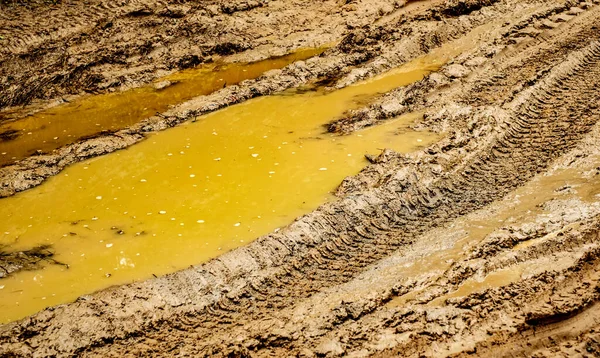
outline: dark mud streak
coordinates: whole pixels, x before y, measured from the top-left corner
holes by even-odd
[[[23,270],[37,270],[42,269],[45,264],[56,264],[65,265],[53,259],[54,253],[50,245],[42,245],[28,250],[15,252],[2,251],[4,247],[0,246],[0,273],[0,279],[8,277],[10,275]]]

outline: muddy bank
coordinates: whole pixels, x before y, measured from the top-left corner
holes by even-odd
[[[588,2],[518,1],[495,2],[445,3],[415,14],[403,28],[403,19],[381,24],[362,38],[376,43],[382,56],[348,71],[337,83],[341,86],[405,58],[394,51],[419,38],[396,31],[422,25],[424,32],[446,24],[453,29],[491,23],[488,38],[420,83],[384,94],[376,102],[346,116],[334,130],[347,131],[373,124],[402,112],[423,109],[426,115],[420,126],[446,133],[446,138],[425,150],[404,156],[387,149],[357,176],[346,179],[338,190],[339,201],[324,205],[281,230],[202,265],[164,277],[101,291],[1,328],[0,339],[2,354],[29,356],[215,355],[220,356],[347,356],[540,355],[595,352],[599,267],[599,177],[600,99],[600,6]],[[157,127],[191,116],[218,105],[220,93],[183,104]],[[283,89],[286,71],[301,71],[314,62],[331,61],[333,54],[292,66],[273,76],[281,76]],[[416,42],[413,47],[425,52],[431,48]],[[443,42],[461,34],[453,31]],[[466,12],[457,18],[455,8]]]

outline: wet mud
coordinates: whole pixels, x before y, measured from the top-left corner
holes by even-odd
[[[27,158],[0,170],[1,192],[7,201],[50,186],[59,176],[86,164],[76,162],[131,146],[120,155],[152,144],[152,138],[198,124],[200,115],[213,116],[257,101],[315,94],[311,86],[320,82],[320,91],[351,90],[360,80],[370,81],[456,42],[466,44],[408,83],[384,85],[327,119],[327,129],[343,138],[396,123],[391,119],[406,113],[423,113],[410,127],[440,133],[436,142],[405,154],[388,147],[368,156],[368,165],[336,186],[335,198],[256,240],[199,264],[167,275],[104,289],[0,326],[0,354],[10,356],[266,356],[417,356],[596,356],[600,350],[598,333],[600,268],[600,91],[600,4],[592,1],[423,1],[404,8],[402,2],[372,1],[310,2],[275,1],[216,2],[191,8],[224,22],[245,36],[248,41],[233,41],[233,31],[214,40],[222,45],[199,49],[198,58],[219,52],[233,59],[257,59],[266,47],[291,50],[300,38],[317,43],[340,41],[321,55],[187,101],[132,126],[109,135],[73,143],[42,156]],[[167,22],[188,17],[184,5],[164,4],[136,8],[134,2],[108,9],[116,14],[112,27],[165,17],[157,32],[167,29]],[[65,41],[61,31],[81,35],[81,26],[11,41],[1,55],[16,64],[18,51],[28,53],[45,41]],[[23,104],[26,98],[49,101],[63,86],[37,77],[39,92],[28,94],[18,84],[4,105]],[[267,21],[266,12],[287,37],[248,30],[243,20]],[[31,17],[43,7],[13,8],[2,15],[4,20],[26,10]],[[49,274],[61,266],[48,265],[37,271],[20,271],[11,276]],[[148,83],[156,77],[131,69],[130,80]],[[169,61],[142,60],[143,66],[164,66]],[[291,14],[302,21],[284,27],[284,19]],[[197,41],[202,34],[191,34],[179,41]],[[66,13],[67,8],[57,5],[51,15]],[[307,142],[325,134],[302,134]],[[168,28],[186,29],[186,25],[172,23]],[[95,159],[108,161],[119,152]],[[109,69],[128,68],[125,61]],[[86,89],[74,79],[73,87]]]
[[[25,270],[32,271],[42,269],[44,264],[56,264],[68,266],[53,259],[54,253],[50,245],[40,245],[29,250],[23,251],[4,251],[7,247],[0,247],[0,278],[4,278],[16,272]],[[3,288],[6,286],[2,284]]]

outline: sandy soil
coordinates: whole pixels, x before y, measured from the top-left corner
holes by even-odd
[[[444,139],[420,152],[404,156],[387,149],[357,176],[348,178],[338,187],[338,198],[284,228],[207,263],[160,278],[105,290],[0,327],[0,355],[11,356],[372,356],[599,356],[600,212],[600,8],[598,2],[534,0],[480,0],[421,2],[405,7],[394,1],[282,1],[206,2],[207,6],[137,1],[105,9],[114,29],[152,22],[153,29],[124,39],[107,38],[99,17],[87,16],[83,5],[64,3],[52,6],[52,17],[81,12],[81,24],[51,21],[17,31],[4,25],[0,34],[11,41],[1,52],[1,82],[16,77],[15,85],[3,86],[3,105],[22,104],[34,98],[49,101],[60,94],[86,90],[97,91],[149,81],[200,42],[196,55],[203,60],[227,47],[228,53],[249,50],[238,57],[260,56],[262,46],[282,51],[304,45],[300,39],[322,43],[339,36],[343,41],[320,56],[177,106],[168,112],[110,136],[83,141],[45,156],[31,158],[0,170],[3,196],[37,185],[72,162],[119,149],[143,139],[143,133],[162,129],[242,100],[325,79],[330,86],[337,89],[409,61],[461,37],[476,44],[420,82],[386,93],[329,125],[331,131],[347,133],[413,110],[426,113],[418,128],[443,132]],[[174,55],[157,58],[136,57],[135,68],[126,61],[102,62],[94,56],[113,58],[125,48],[138,51],[154,36],[168,36],[160,42]],[[59,56],[58,47],[63,53],[90,50],[65,67],[31,63],[22,78],[16,69],[23,58]],[[46,4],[30,8],[12,8],[1,15],[5,25],[47,10]],[[49,79],[77,63],[86,68],[52,83]],[[202,15],[207,17],[206,27],[218,32],[218,38],[195,31]],[[92,86],[89,78],[102,67],[102,79]],[[99,86],[113,83],[125,71],[128,75],[116,85]],[[97,52],[84,36],[102,45]],[[188,5],[195,13],[177,10]],[[468,34],[482,25],[485,31]]]

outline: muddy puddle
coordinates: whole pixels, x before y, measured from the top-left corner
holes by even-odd
[[[41,245],[50,245],[55,253],[53,259],[69,266],[48,264],[41,270],[20,272],[0,280],[0,322],[12,321],[45,308],[109,286],[169,273],[205,261],[291,222],[294,218],[311,211],[331,197],[330,193],[346,176],[355,174],[367,164],[364,153],[377,154],[383,147],[405,152],[411,151],[437,140],[437,135],[407,129],[420,114],[407,115],[347,136],[338,136],[325,133],[324,125],[355,106],[358,99],[414,82],[440,66],[437,62],[424,60],[410,63],[387,74],[334,92],[311,91],[259,98],[209,114],[175,128],[151,135],[147,140],[128,149],[73,165],[41,186],[2,200],[0,207],[0,243],[12,250],[24,250]]]
[[[251,63],[213,63],[182,71],[155,81],[153,85],[122,92],[86,97],[45,110],[23,118],[0,125],[0,166],[6,165],[34,154],[48,152],[86,137],[93,136],[104,131],[115,131],[127,127],[151,116],[165,111],[172,105],[183,102],[197,96],[211,93],[228,85],[236,84],[244,80],[256,78],[268,70],[283,68],[293,62],[306,59],[322,53],[326,48],[300,50],[288,55]]]

